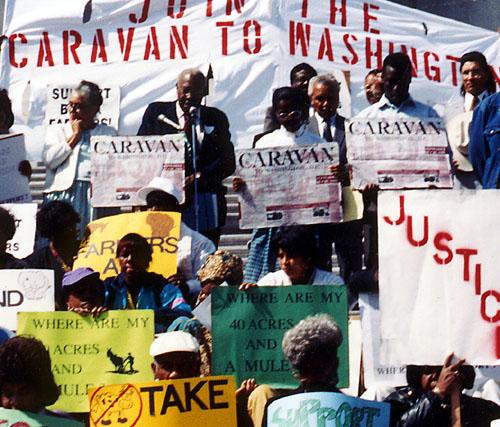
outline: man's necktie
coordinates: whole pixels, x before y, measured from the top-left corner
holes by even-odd
[[[330,125],[328,121],[326,120],[323,121],[323,122],[325,126],[324,128],[322,137],[328,142],[333,142],[333,138]]]

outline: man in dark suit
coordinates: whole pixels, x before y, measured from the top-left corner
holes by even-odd
[[[138,135],[160,135],[186,132],[185,161],[186,172],[185,185],[186,199],[183,219],[191,228],[196,229],[218,245],[221,229],[225,222],[227,211],[225,197],[226,189],[222,184],[223,180],[235,171],[235,161],[234,148],[230,140],[229,123],[225,114],[218,109],[200,105],[205,94],[206,80],[202,72],[196,69],[187,69],[180,73],[177,83],[177,101],[165,102],[155,102],[149,105],[144,114]]]
[[[351,192],[347,160],[347,153],[345,137],[345,119],[336,113],[339,103],[339,93],[340,85],[333,75],[327,74],[311,78],[309,85],[309,92],[313,113],[309,119],[308,130],[320,136],[328,142],[336,142],[339,146],[339,157],[341,170],[343,178],[341,182],[342,186],[344,216],[347,210],[346,200],[351,200],[347,193]],[[363,249],[362,242],[362,220],[347,221],[343,222],[338,224],[320,226],[319,243],[321,250],[327,253],[331,253],[331,246],[334,241],[341,275],[348,284],[351,273],[361,270]]]

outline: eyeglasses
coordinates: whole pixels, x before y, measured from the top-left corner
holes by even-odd
[[[302,113],[302,111],[300,110],[294,110],[287,112],[283,112],[277,113],[277,115],[280,119],[284,119],[288,118],[293,119],[297,119],[301,117]]]
[[[68,109],[71,111],[81,111],[88,108],[92,106],[91,104],[87,104],[73,103],[70,102],[68,105]]]

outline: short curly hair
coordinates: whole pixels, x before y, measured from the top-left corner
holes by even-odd
[[[293,368],[299,372],[299,374],[304,372],[309,365],[310,360],[318,356],[336,356],[338,347],[342,344],[343,338],[341,330],[335,321],[328,314],[317,314],[305,318],[292,328],[285,333],[282,342],[283,352],[290,362]]]
[[[80,222],[80,218],[78,214],[70,204],[66,202],[56,200],[43,204],[40,210],[37,214],[36,223],[37,221],[37,228],[41,236],[50,239],[61,233],[61,231],[66,229],[70,226],[75,225]]]
[[[15,218],[6,208],[0,207],[0,224],[2,224],[0,231],[0,239],[5,238],[6,241],[11,240],[15,233],[16,229]]]
[[[16,336],[6,341],[0,348],[0,393],[6,384],[21,384],[29,386],[29,388],[35,391],[43,406],[48,406],[53,404],[58,398],[60,393],[51,370],[51,361],[49,353],[44,346],[42,342],[34,338],[25,336]]]
[[[197,276],[202,286],[208,281],[222,282],[226,282],[231,286],[238,286],[242,283],[243,277],[243,263],[240,257],[228,251],[222,250],[218,250],[213,254],[208,256],[202,266],[198,271]]]

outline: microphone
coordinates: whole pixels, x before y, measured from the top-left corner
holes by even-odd
[[[164,114],[160,114],[159,116],[158,114],[157,120],[164,123],[169,125],[173,127],[179,131],[182,130],[182,127],[178,124],[167,118]]]
[[[191,106],[189,109],[189,117],[190,115],[191,119],[195,119],[196,117],[196,112],[197,108],[195,106]]]

